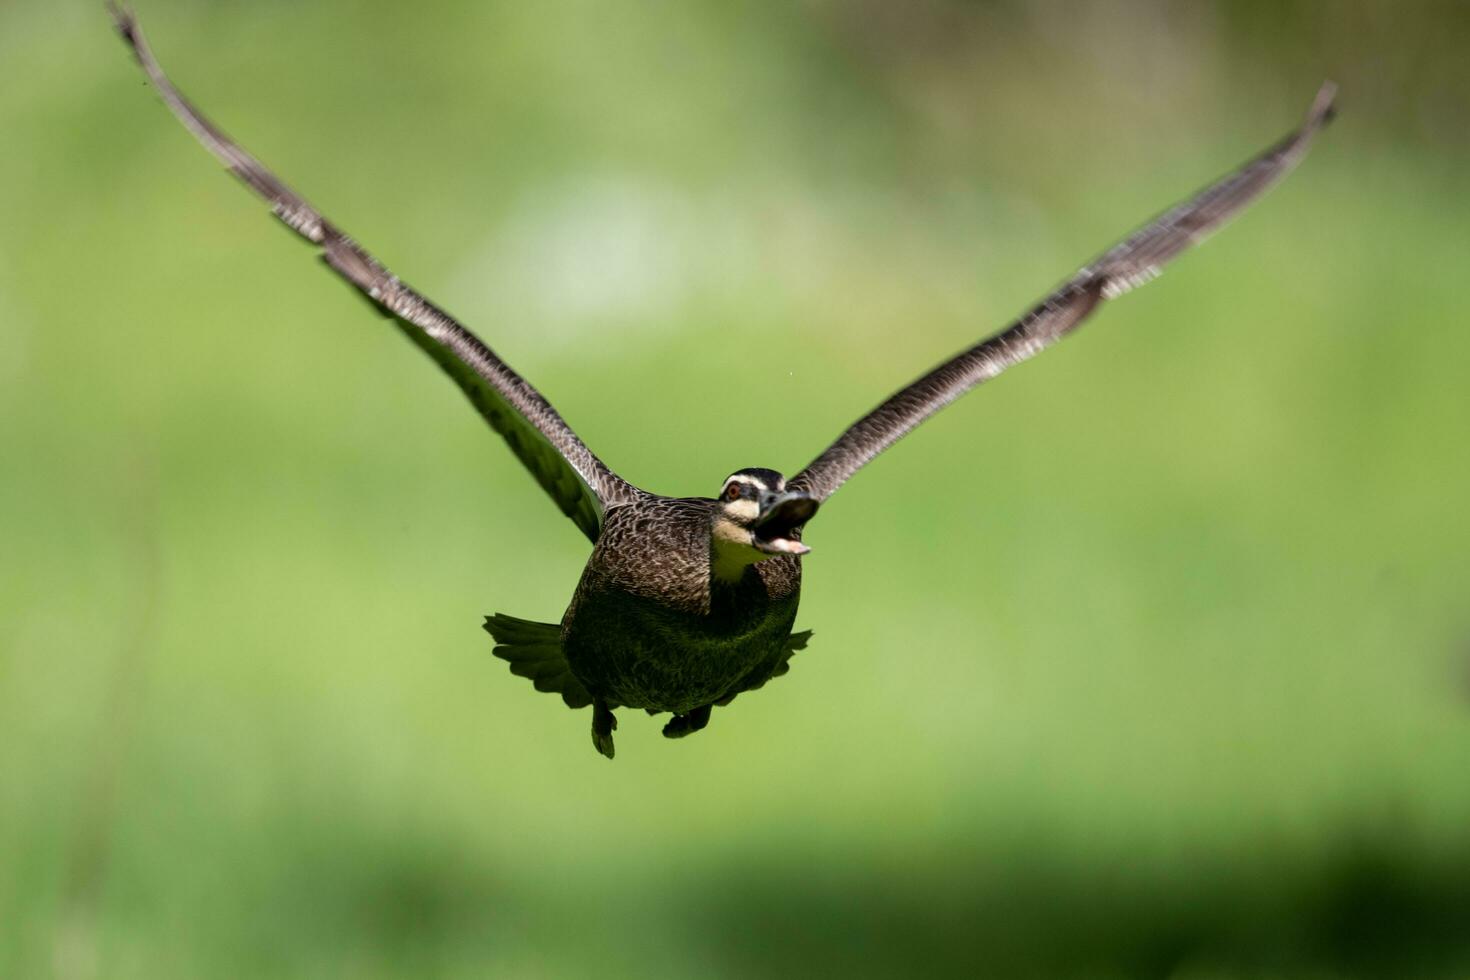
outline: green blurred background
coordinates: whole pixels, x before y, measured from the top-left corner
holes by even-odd
[[[669,744],[642,714],[625,711],[615,764],[592,751],[588,721],[508,673],[478,625],[488,611],[554,621],[567,602],[588,548],[433,366],[313,262],[169,117],[94,4],[9,0],[0,13],[0,977],[704,976],[708,975],[1463,976],[1470,972],[1470,330],[1470,9],[1463,4],[790,2],[137,2],[162,63],[202,107],[406,278],[462,317],[552,399],[593,448],[629,479],[658,493],[707,495],[742,465],[797,469],[889,390],[1007,319],[1133,224],[1242,160],[1292,127],[1323,77],[1342,83],[1341,119],[1287,184],[1158,283],[1107,308],[1073,340],[968,397],[866,469],[813,522],[801,625],[816,634],[788,677],[720,712],[700,737]]]

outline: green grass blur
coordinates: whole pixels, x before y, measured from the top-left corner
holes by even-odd
[[[668,744],[641,713],[624,712],[615,764],[593,753],[588,721],[509,674],[478,625],[484,612],[557,619],[588,549],[434,367],[310,259],[167,115],[94,4],[10,1],[0,16],[0,977],[1101,976],[1464,976],[1470,969],[1470,283],[1463,268],[1470,239],[1470,20],[1463,5],[912,2],[225,3],[137,0],[162,63],[200,106],[402,275],[457,314],[548,395],[600,456],[637,484],[668,494],[711,494],[731,469],[758,464],[793,472],[891,389],[1002,323],[1118,234],[1286,132],[1325,76],[1342,83],[1341,117],[1294,176],[1230,229],[1050,353],[968,396],[865,470],[813,522],[801,627],[816,633],[789,676],[721,711],[699,737]]]

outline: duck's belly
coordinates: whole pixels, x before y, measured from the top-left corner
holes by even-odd
[[[732,692],[761,664],[774,661],[783,652],[796,615],[797,597],[768,601],[721,615],[698,615],[674,610],[645,598],[622,593],[583,596],[570,613],[563,634],[563,647],[573,673],[596,696],[623,706],[681,713],[715,702]]]

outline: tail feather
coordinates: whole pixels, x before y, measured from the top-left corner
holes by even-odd
[[[769,660],[745,677],[742,683],[714,704],[725,707],[741,693],[758,689],[770,680],[784,675],[789,671],[791,658],[797,652],[805,649],[812,634],[811,630],[790,634],[780,655],[773,662]]]
[[[558,693],[567,706],[574,709],[592,704],[592,697],[572,673],[562,650],[559,626],[521,619],[502,614],[485,617],[484,627],[497,642],[492,654],[509,663],[512,674],[531,680],[536,690],[548,693]]]
[[[790,660],[794,653],[805,649],[812,634],[811,629],[798,633],[793,633],[788,637],[785,655],[773,669],[768,679],[771,679],[782,676],[790,670]]]

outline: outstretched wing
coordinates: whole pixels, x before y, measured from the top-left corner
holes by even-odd
[[[546,399],[458,321],[407,286],[207,119],[171,84],[152,54],[131,11],[109,3],[116,27],[170,109],[189,131],[238,178],[271,205],[275,217],[320,249],[324,262],[361,293],[445,370],[561,509],[595,543],[606,507],[630,500],[640,492],[615,474],[583,444]]]
[[[804,491],[825,500],[860,468],[936,412],[978,384],[1031,357],[1069,334],[1102,302],[1157,277],[1163,265],[1222,226],[1297,165],[1317,131],[1332,119],[1336,88],[1331,82],[1323,84],[1301,127],[1229,175],[1166,212],[1092,261],[1004,331],[958,354],[899,391],[853,425],[806,468],[788,481],[788,489]]]

